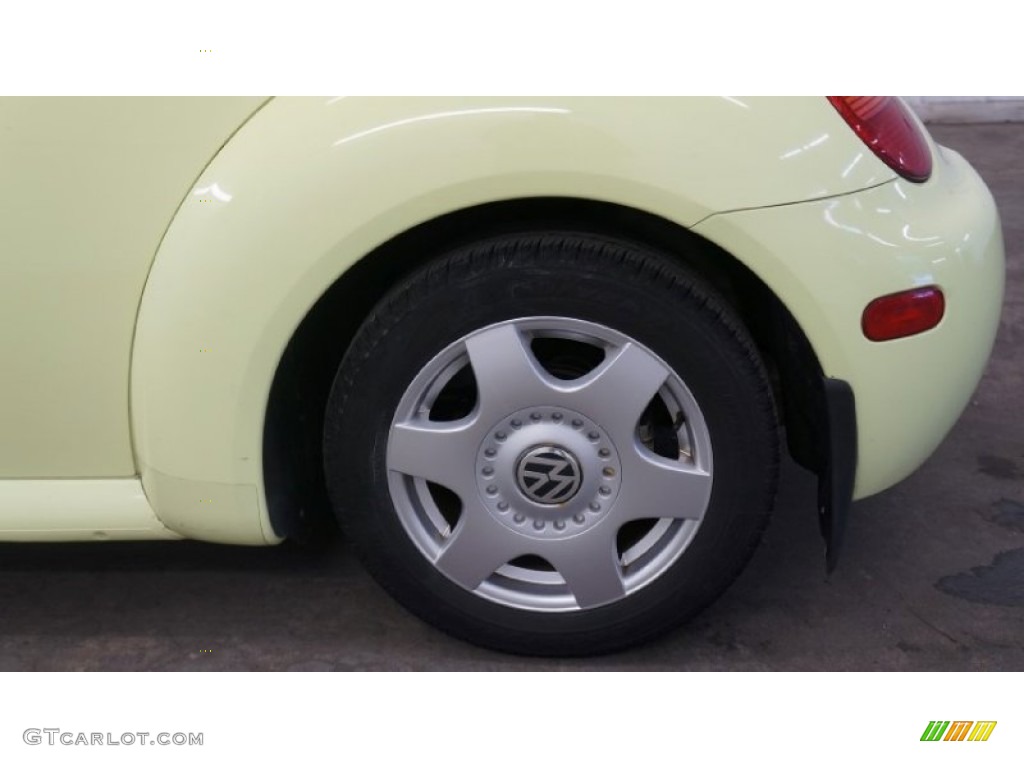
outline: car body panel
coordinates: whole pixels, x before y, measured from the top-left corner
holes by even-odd
[[[132,477],[136,474],[130,434],[128,385],[131,348],[139,302],[147,274],[163,234],[191,183],[232,132],[263,102],[253,98],[8,98],[0,101],[0,347],[4,361],[0,407],[0,478]]]
[[[932,178],[922,185],[900,180],[877,188],[828,200],[710,217],[694,229],[747,264],[782,300],[810,340],[826,376],[848,381],[855,393],[859,448],[854,499],[871,495],[906,477],[930,455],[956,421],[976,387],[987,362],[998,326],[1004,285],[1004,253],[998,213],[986,185],[961,156],[949,149],[937,148]],[[880,343],[867,340],[859,329],[865,305],[877,297],[924,285],[939,285],[945,294],[947,312],[937,328],[919,335]]]
[[[5,306],[0,341],[10,358],[0,418],[0,477],[126,477],[124,481],[11,480],[0,496],[0,537],[91,539],[133,530],[139,538],[183,536],[242,545],[279,542],[268,518],[262,474],[263,426],[270,388],[284,348],[310,308],[331,284],[378,246],[422,223],[480,204],[534,197],[594,199],[644,211],[706,236],[748,266],[786,305],[810,340],[827,376],[848,380],[856,396],[860,449],[855,493],[859,498],[897,481],[919,464],[945,434],[976,384],[994,336],[1002,289],[1002,250],[997,216],[984,184],[955,153],[937,150],[934,178],[921,186],[900,180],[855,136],[824,98],[601,99],[597,98],[280,99],[53,100],[51,105],[0,105],[0,160],[9,174],[0,187],[0,306]],[[859,315],[868,300],[925,282],[939,283],[947,294],[947,316],[937,329],[917,337],[877,345],[862,338]],[[57,507],[28,503],[22,493],[43,494],[49,484],[69,511],[43,526],[32,521]],[[95,500],[110,497],[109,514]]]
[[[15,480],[0,480],[0,541],[95,541],[173,539],[181,538],[159,521],[143,489],[139,478],[115,479]]]
[[[263,418],[274,373],[289,338],[322,292],[358,260],[398,234],[441,215],[493,201],[548,196],[601,200],[647,211],[686,227],[718,211],[825,197],[885,182],[894,175],[856,139],[825,99],[500,99],[276,99],[245,125],[205,171],[169,229],[153,267],[140,310],[132,379],[132,406],[139,471],[161,515],[181,533],[243,543],[275,542],[265,506],[261,464]],[[255,499],[248,526],[219,524],[217,515],[234,520],[239,497]],[[207,490],[189,494],[176,489],[193,486]]]

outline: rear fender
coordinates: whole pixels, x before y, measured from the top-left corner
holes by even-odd
[[[602,99],[598,98],[400,99],[287,99],[271,101],[232,138],[201,176],[169,228],[151,270],[140,306],[131,375],[131,414],[136,457],[145,490],[163,524],[183,536],[233,543],[264,544],[279,540],[268,519],[261,460],[264,419],[274,372],[292,334],[315,301],[356,262],[395,236],[439,216],[489,202],[532,197],[587,198],[635,208],[687,227],[715,213],[835,195],[883,182],[893,174],[869,154],[824,99]]]

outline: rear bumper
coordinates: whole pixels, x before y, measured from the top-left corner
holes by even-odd
[[[857,456],[853,498],[862,498],[889,487],[913,472],[936,448],[962,413],[984,371],[999,323],[1004,281],[1004,258],[999,216],[987,187],[965,160],[953,151],[938,148],[932,178],[922,185],[898,180],[857,193],[812,202],[714,215],[700,223],[694,231],[723,247],[755,272],[789,309],[811,343],[826,377],[848,381],[856,401]],[[946,297],[946,314],[937,328],[914,337],[879,343],[868,341],[859,328],[863,309],[873,299],[918,285],[940,285]]]

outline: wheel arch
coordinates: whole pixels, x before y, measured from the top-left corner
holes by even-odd
[[[790,452],[799,463],[817,473],[825,468],[827,421],[821,366],[802,329],[773,291],[747,266],[720,247],[672,221],[627,206],[577,198],[532,198],[489,203],[454,211],[407,230],[367,254],[325,291],[295,330],[278,364],[269,395],[263,435],[263,473],[268,513],[276,535],[308,539],[328,535],[334,525],[323,474],[322,431],[324,409],[337,368],[358,328],[377,302],[405,277],[441,254],[480,239],[518,232],[571,231],[622,239],[669,254],[712,286],[737,312],[751,334],[770,373],[781,423],[785,423]]]

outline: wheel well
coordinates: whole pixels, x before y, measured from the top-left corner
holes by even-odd
[[[277,534],[291,538],[319,540],[334,531],[323,473],[322,440],[323,414],[337,368],[363,320],[388,290],[410,272],[437,255],[473,241],[498,234],[549,229],[582,231],[630,240],[672,254],[709,282],[734,308],[748,328],[768,368],[793,458],[815,472],[824,466],[826,417],[821,368],[806,337],[784,305],[756,275],[724,250],[676,224],[641,211],[603,202],[558,198],[533,198],[486,204],[455,212],[412,228],[375,249],[330,286],[299,325],[282,356],[270,392],[264,431],[263,471],[269,515]]]

